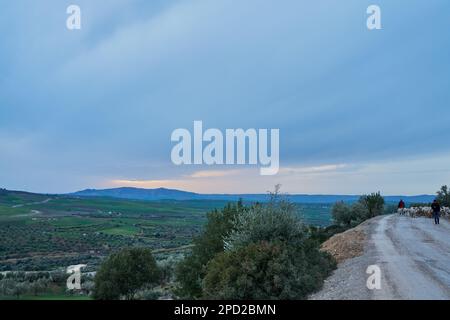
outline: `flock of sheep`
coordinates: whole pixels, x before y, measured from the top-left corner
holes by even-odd
[[[398,214],[404,216],[413,217],[411,218],[420,217],[425,217],[432,218],[433,214],[433,211],[431,207],[410,207],[412,208],[408,208],[398,209]],[[448,207],[441,207],[441,217],[450,216],[450,208]]]

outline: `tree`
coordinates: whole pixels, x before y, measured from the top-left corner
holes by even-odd
[[[281,198],[276,191],[269,203],[256,205],[240,213],[236,218],[230,235],[225,239],[226,247],[225,251],[216,255],[207,265],[207,272],[203,282],[204,297],[212,299],[301,299],[320,287],[335,265],[333,259],[327,254],[319,251],[317,240],[308,238],[309,233],[296,214],[295,206]]]
[[[94,279],[94,298],[101,300],[116,300],[122,297],[128,300],[133,299],[136,292],[143,287],[155,285],[160,279],[160,272],[155,260],[152,255],[150,250],[145,248],[127,248],[111,255],[102,263]]]
[[[374,217],[383,213],[384,207],[384,203],[385,203],[384,199],[379,192],[375,193],[373,193],[369,195],[365,195],[361,197],[359,201],[367,210],[370,218]]]
[[[351,214],[352,218],[351,225],[352,227],[357,225],[365,221],[366,220],[371,218],[371,215],[367,206],[364,202],[365,201],[361,201],[361,197],[359,201],[352,204],[351,209]]]
[[[360,200],[360,201],[356,202],[351,205],[346,204],[343,202],[338,202],[333,206],[332,211],[332,216],[335,224],[342,227],[349,228],[357,225],[369,218],[369,212],[364,202]]]
[[[437,193],[437,200],[440,204],[441,206],[450,207],[450,194],[447,185],[445,185],[441,187],[441,188]]]
[[[185,298],[198,298],[202,296],[202,281],[206,272],[206,265],[216,254],[224,251],[224,239],[231,231],[233,227],[233,223],[238,213],[245,210],[241,200],[236,204],[229,204],[220,211],[215,210],[207,214],[207,222],[201,234],[193,240],[194,246],[191,254],[178,264],[176,268],[175,273],[178,284],[175,293],[179,296]]]
[[[338,202],[336,202],[332,208],[332,217],[335,224],[343,226],[348,226],[351,224],[352,218],[352,211],[350,206],[346,204],[342,201]]]

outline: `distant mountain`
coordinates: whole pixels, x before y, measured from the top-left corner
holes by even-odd
[[[127,187],[121,187],[123,188],[105,189],[101,190],[93,189],[88,189],[80,191],[71,194],[69,194],[73,196],[86,197],[108,197],[125,199],[144,200],[190,200],[196,198],[197,194],[190,192],[183,191],[179,190],[162,188],[152,189],[147,189]]]
[[[124,188],[104,189],[100,190],[96,189],[87,189],[70,194],[71,196],[86,197],[107,197],[125,199],[154,201],[159,200],[213,200],[236,201],[240,199],[253,202],[257,201],[262,202],[267,201],[270,197],[266,194],[202,194],[173,189],[160,188],[154,189],[144,189],[140,188],[122,187]],[[320,195],[294,194],[285,196],[294,203],[333,203],[339,201],[350,202],[354,202],[359,199],[360,195]],[[398,202],[401,198],[407,203],[429,203],[436,197],[432,195],[402,196],[398,196],[385,196],[385,202]]]

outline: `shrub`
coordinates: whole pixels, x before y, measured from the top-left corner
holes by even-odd
[[[360,200],[361,201],[359,201],[355,203],[351,206],[351,215],[353,218],[351,222],[352,227],[357,225],[370,218],[371,218],[371,215],[367,207],[364,202]]]
[[[207,214],[207,222],[201,234],[193,240],[194,247],[191,254],[187,256],[184,260],[177,265],[175,273],[178,284],[175,292],[178,296],[186,298],[197,298],[202,296],[202,280],[205,275],[205,269],[208,262],[218,253],[224,251],[224,244],[223,240],[231,231],[233,227],[233,222],[238,213],[245,210],[240,200],[236,205],[229,204],[220,211],[216,210]]]
[[[310,226],[308,231],[309,233],[309,237],[310,239],[315,241],[320,244],[321,244],[327,240],[334,235],[338,233],[344,232],[347,228],[343,226],[337,225],[331,225],[326,227],[322,227]]]
[[[324,280],[335,266],[334,260],[327,254],[319,251],[318,242],[310,238],[307,228],[302,224],[295,211],[295,206],[281,198],[276,191],[269,203],[256,205],[240,213],[236,218],[231,233],[226,239],[226,251],[217,255],[207,266],[207,273],[203,281],[204,297],[212,299],[303,299],[310,293],[320,288]]]
[[[306,229],[301,222],[295,213],[295,206],[289,202],[282,199],[277,194],[273,194],[269,203],[265,204],[257,204],[239,214],[234,221],[234,227],[225,241],[225,247],[229,250],[245,246],[252,243],[258,243],[262,241],[279,241],[291,243],[297,243],[302,241],[306,235]]]
[[[112,255],[105,260],[100,267],[94,279],[94,298],[102,300],[115,300],[123,297],[128,300],[133,299],[136,292],[145,286],[153,285],[159,282],[160,278],[160,272],[150,250],[145,248],[132,248],[128,249],[124,249]]]
[[[333,220],[335,224],[342,227],[349,228],[359,224],[368,218],[369,214],[366,208],[361,202],[357,202],[351,205],[348,205],[342,202],[338,202],[333,206],[332,210],[332,214]]]
[[[253,243],[236,249],[218,254],[208,265],[208,272],[205,277],[204,282],[205,298],[214,299],[303,299],[310,293],[320,288],[324,279],[334,267],[332,260],[325,254],[319,252],[313,241],[306,240],[299,246],[292,246],[282,241]]]
[[[163,283],[171,283],[174,279],[174,270],[179,260],[180,259],[176,256],[172,255],[163,260],[159,260],[158,262],[158,266],[161,272],[161,279]]]
[[[360,198],[359,202],[363,204],[363,206],[367,209],[369,214],[369,218],[371,218],[382,214],[383,212],[385,202],[383,197],[381,196],[380,192],[376,192],[378,193],[373,193],[369,195],[365,195]]]
[[[352,214],[351,206],[346,204],[342,201],[340,202],[336,202],[334,206],[332,208],[332,218],[335,224],[343,226],[349,226],[354,218]]]
[[[340,202],[335,203],[332,209],[332,217],[335,224],[339,226],[349,228],[357,225],[361,223],[366,220],[381,214],[385,213],[384,198],[379,193],[373,193],[369,195],[365,195],[361,196],[359,200],[351,205]]]
[[[159,292],[153,289],[143,289],[136,293],[136,299],[139,300],[158,300],[161,296],[161,292]]]
[[[450,207],[450,194],[447,186],[445,185],[446,186],[442,186],[440,190],[437,192],[437,196],[436,198],[438,202],[439,202],[441,206]]]

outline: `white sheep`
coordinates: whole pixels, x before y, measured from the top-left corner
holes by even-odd
[[[417,217],[426,217],[431,218],[433,215],[433,211],[431,207],[412,207],[410,208],[406,208],[398,209],[398,214],[402,216],[406,216],[414,218]],[[440,211],[441,216],[450,216],[450,208],[448,207],[441,207],[441,213]]]

